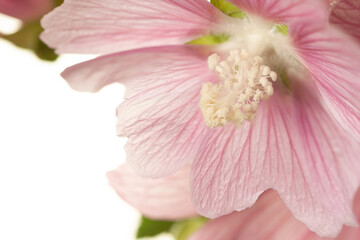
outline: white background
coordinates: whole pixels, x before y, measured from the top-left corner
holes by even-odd
[[[48,63],[37,59],[31,52],[19,49],[0,39],[0,239],[9,240],[93,240],[134,239],[139,217],[139,213],[121,200],[109,186],[105,172],[112,170],[125,161],[123,146],[126,140],[116,137],[115,131],[115,109],[122,100],[124,89],[121,85],[108,86],[96,94],[80,93],[71,89],[58,74],[66,67],[92,57],[73,55],[62,56],[56,63]],[[0,28],[1,32],[12,31],[19,25],[13,20],[0,15]]]

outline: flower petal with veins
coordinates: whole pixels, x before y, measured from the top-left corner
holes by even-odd
[[[320,26],[325,26],[327,22],[327,8],[325,4],[320,1],[308,0],[229,0],[241,9],[243,9],[260,16],[280,23],[288,25],[290,32],[293,27],[310,28],[316,28]]]
[[[96,91],[105,85],[114,82],[124,83],[128,90],[126,99],[117,109],[118,122],[117,131],[119,135],[129,137],[126,147],[128,163],[134,167],[137,173],[143,176],[160,177],[173,173],[185,165],[188,161],[192,160],[204,134],[207,129],[204,123],[199,107],[200,92],[202,85],[205,81],[214,81],[215,75],[208,71],[206,56],[203,56],[191,46],[173,46],[171,47],[152,48],[130,51],[98,58],[72,67],[64,71],[63,75],[72,87],[79,90]]]
[[[199,230],[192,235],[188,240],[201,240],[205,239],[220,240],[226,239],[241,240],[282,240],[286,239],[297,240],[356,240],[360,239],[360,228],[344,227],[337,238],[333,239],[318,237],[315,233],[310,231],[305,225],[294,218],[283,202],[274,191],[267,191],[261,195],[256,203],[252,207],[241,212],[237,212],[212,220]],[[358,191],[354,203],[355,212],[357,210],[358,218],[360,221],[360,191]]]
[[[300,37],[295,43],[304,64],[313,75],[317,87],[329,109],[340,124],[356,138],[360,142],[360,75],[360,47],[355,41],[336,29],[326,28],[324,30]]]
[[[356,0],[336,0],[331,6],[331,10],[329,22],[345,30],[347,34],[354,36],[360,44],[360,1]]]
[[[120,2],[116,0],[67,0],[65,3],[46,16],[41,22],[45,30],[41,36],[42,40],[48,44],[51,48],[56,48],[58,53],[86,53],[103,54],[145,47],[168,45],[182,44],[197,37],[208,33],[212,25],[216,23],[221,13],[207,1],[201,0],[168,0],[164,1],[138,0],[123,0]]]
[[[191,202],[188,181],[190,168],[187,166],[182,169],[171,176],[165,178],[155,179],[143,178],[135,174],[135,173],[126,163],[113,171],[108,173],[108,177],[111,185],[121,197],[131,205],[138,209],[143,214],[154,219],[178,219],[196,216],[197,214],[193,207]]]
[[[309,94],[304,88],[297,97],[277,94],[266,102],[259,106],[258,115],[253,123],[243,124],[241,128],[235,128],[231,126],[211,131],[206,135],[194,161],[191,174],[192,197],[196,208],[202,215],[213,218],[236,210],[240,211],[251,206],[262,192],[270,188],[277,190],[284,201],[296,218],[303,222],[312,230],[323,236],[336,236],[343,224],[356,224],[351,207],[352,199],[360,181],[360,167],[356,160],[360,150],[350,135],[343,131],[319,103],[317,99]]]

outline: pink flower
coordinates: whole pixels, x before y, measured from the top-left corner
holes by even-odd
[[[202,215],[213,218],[252,206],[260,194],[270,188],[276,191],[295,217],[321,236],[336,236],[343,225],[357,225],[352,209],[352,201],[360,180],[359,148],[360,134],[360,45],[356,40],[357,32],[353,37],[337,28],[351,29],[357,16],[345,12],[360,9],[353,1],[340,1],[330,6],[319,0],[232,0],[233,3],[248,14],[248,18],[233,18],[222,13],[205,0],[125,0],[121,2],[114,0],[69,0],[43,19],[44,32],[41,38],[61,53],[66,52],[108,54],[65,70],[62,75],[74,89],[82,91],[97,91],[107,84],[119,82],[127,86],[126,100],[118,107],[118,134],[129,138],[126,147],[128,163],[142,176],[160,177],[172,174],[193,160],[190,177],[191,193],[196,210]],[[201,46],[183,44],[205,35],[220,45]],[[290,35],[282,34],[277,23],[286,24]],[[333,15],[329,18],[333,24],[328,24],[329,7]]]
[[[25,21],[29,21],[33,20],[38,19],[51,10],[53,5],[52,0],[0,0],[0,13],[2,13],[19,19]]]

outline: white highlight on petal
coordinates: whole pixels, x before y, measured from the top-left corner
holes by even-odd
[[[255,117],[257,108],[260,101],[266,99],[274,93],[272,82],[277,81],[277,74],[271,70],[269,66],[261,65],[263,62],[263,57],[257,56],[253,57],[245,50],[234,49],[230,51],[226,60],[221,61],[220,56],[216,54],[212,54],[208,59],[208,64],[210,69],[215,71],[221,81],[220,84],[204,83],[201,92],[200,108],[203,114],[206,125],[212,128],[221,126],[225,126],[228,122],[232,122],[236,124],[242,124],[244,121],[253,119]]]

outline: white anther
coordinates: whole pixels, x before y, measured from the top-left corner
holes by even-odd
[[[259,82],[260,82],[260,84],[264,87],[266,87],[267,86],[269,82],[267,78],[263,77],[262,77]]]
[[[213,54],[209,56],[208,59],[208,65],[211,70],[214,70],[216,65],[217,65],[220,60],[220,56],[216,54]]]
[[[235,58],[235,56],[234,55],[230,55],[229,57],[228,55],[227,61],[230,62],[234,62]]]
[[[226,72],[231,73],[232,73],[232,69],[227,61],[221,61],[220,64],[225,70]]]
[[[251,66],[249,77],[251,78],[255,78],[258,72],[258,66]]]
[[[263,77],[264,76],[268,76],[269,75],[271,71],[269,67],[267,66],[265,66],[262,70]]]
[[[248,52],[244,49],[242,49],[241,52],[241,57],[246,58],[249,56]]]
[[[233,49],[229,54],[225,61],[220,61],[220,57],[216,54],[211,55],[208,59],[209,67],[216,72],[221,81],[220,84],[204,83],[201,92],[201,96],[200,105],[206,124],[212,128],[220,126],[225,126],[229,121],[239,125],[245,121],[249,121],[255,117],[259,102],[266,99],[274,93],[272,82],[276,80],[277,76],[275,72],[271,71],[269,67],[264,65],[259,66],[264,62],[260,56],[251,57],[246,50]]]
[[[257,56],[255,57],[254,58],[254,62],[253,63],[254,65],[258,65],[263,63],[263,58],[258,56]]]
[[[244,94],[240,94],[238,98],[239,102],[241,102],[245,101],[245,97],[246,98]]]
[[[277,75],[276,72],[271,71],[270,74],[270,76],[273,82],[274,80],[274,83],[277,79]]]
[[[215,70],[217,72],[220,74],[222,74],[226,75],[226,71],[221,67],[222,66],[216,65]]]
[[[225,87],[227,88],[231,88],[233,85],[232,81],[229,79],[228,79],[224,81]]]
[[[255,87],[255,82],[253,78],[249,78],[248,85],[251,89],[252,88]]]
[[[247,97],[250,97],[252,94],[252,89],[250,88],[246,88],[245,93]]]
[[[241,62],[241,57],[238,53],[238,55],[236,55],[234,60],[235,66],[239,66]]]

